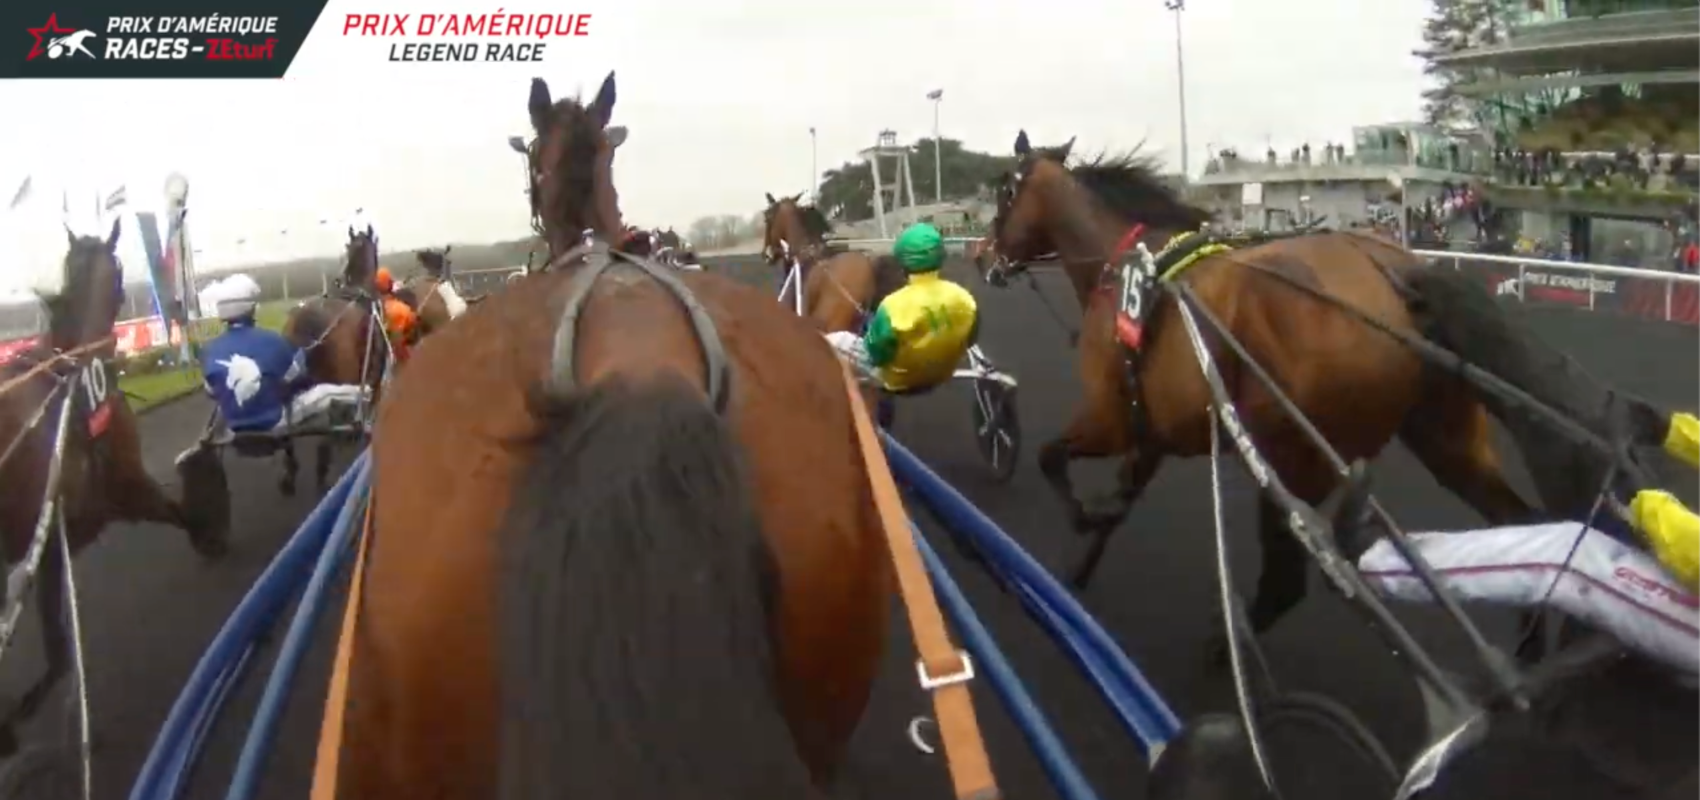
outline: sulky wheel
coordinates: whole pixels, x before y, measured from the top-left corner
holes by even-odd
[[[75,800],[81,797],[81,771],[76,760],[63,748],[40,746],[27,746],[0,764],[0,800]]]
[[[1001,483],[1008,482],[1013,475],[1020,448],[1021,438],[1019,420],[1017,415],[1014,388],[997,380],[979,379],[974,382],[973,424],[976,441],[982,456],[990,467],[995,480]]]
[[[1304,692],[1282,692],[1256,702],[1255,712],[1260,736],[1282,797],[1392,797],[1403,776],[1378,738],[1346,707],[1322,695]]]

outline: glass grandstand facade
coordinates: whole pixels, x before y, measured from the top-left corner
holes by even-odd
[[[1458,91],[1475,101],[1475,117],[1493,142],[1491,165],[1484,171],[1492,202],[1508,213],[1509,238],[1522,244],[1536,238],[1543,253],[1636,266],[1670,266],[1669,254],[1694,237],[1695,199],[1700,196],[1700,0],[1506,0],[1499,4],[1498,28],[1505,32],[1491,43],[1438,59],[1467,78]]]

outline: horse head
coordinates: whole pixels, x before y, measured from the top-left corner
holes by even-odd
[[[799,252],[805,249],[822,245],[825,237],[831,230],[831,224],[816,205],[801,202],[802,193],[777,199],[769,193],[766,198],[768,204],[764,212],[764,252],[768,254],[770,260],[778,260],[786,248],[781,246],[781,241],[793,252]]]
[[[626,128],[610,125],[617,96],[614,72],[609,72],[592,103],[584,104],[574,97],[553,101],[547,84],[541,77],[532,80],[527,110],[537,139],[527,152],[533,176],[533,208],[553,253],[564,253],[576,246],[587,229],[607,241],[617,241],[625,227],[618,207],[618,196],[612,181],[612,165],[616,148],[626,140]]]
[[[39,295],[49,311],[49,343],[57,349],[66,350],[93,342],[111,333],[123,300],[123,270],[115,251],[121,231],[121,220],[115,219],[106,240],[91,236],[79,236],[66,227],[68,248],[63,261],[63,278],[60,290],[54,295]]]
[[[350,226],[345,252],[346,259],[342,279],[342,286],[353,288],[362,288],[372,292],[374,279],[379,266],[379,250],[378,241],[373,227],[369,223],[362,231]]]
[[[415,251],[416,258],[429,277],[439,280],[446,280],[449,275],[450,262],[447,256],[452,249],[452,245],[444,247],[441,251],[428,248]]]

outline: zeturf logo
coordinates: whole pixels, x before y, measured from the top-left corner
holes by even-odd
[[[8,0],[0,3],[0,42],[10,38],[17,44],[0,46],[0,78],[281,78],[323,8],[325,0],[247,0],[231,14],[222,13],[218,0],[150,0],[146,3],[112,3],[108,0],[73,0],[75,7],[48,8],[38,4],[41,0]]]

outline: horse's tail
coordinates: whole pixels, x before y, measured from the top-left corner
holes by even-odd
[[[692,384],[667,378],[638,384],[614,376],[539,411],[543,428],[511,497],[500,545],[502,749],[500,798],[514,800],[592,795],[614,797],[799,797],[809,793],[808,777],[777,708],[772,635],[776,568],[753,509],[732,430]]]
[[[1496,301],[1477,278],[1464,272],[1436,266],[1413,269],[1405,275],[1413,296],[1410,306],[1426,337],[1456,354],[1465,362],[1498,377],[1546,405],[1566,415],[1614,446],[1619,442],[1640,447],[1662,447],[1671,424],[1672,413],[1643,399],[1611,388],[1589,374],[1574,359],[1544,341]],[[1581,501],[1591,501],[1612,456],[1558,434],[1551,424],[1496,392],[1482,391],[1477,393],[1490,412],[1503,423],[1523,453],[1548,508],[1557,512],[1560,498],[1549,496],[1548,485],[1552,482],[1592,481]],[[1559,481],[1556,473],[1570,471],[1570,479]],[[1549,483],[1541,473],[1554,472]],[[1578,502],[1573,496],[1565,506]]]

